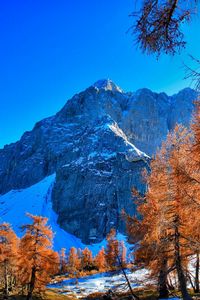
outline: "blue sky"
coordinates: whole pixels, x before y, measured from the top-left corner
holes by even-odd
[[[199,17],[195,17],[191,25],[184,28],[188,45],[180,56],[171,57],[163,56],[158,60],[153,56],[148,56],[141,53],[134,44],[134,38],[126,32],[132,23],[132,19],[128,16],[134,8],[134,0],[39,0],[9,0],[0,2],[0,38],[1,42],[0,57],[0,149],[5,144],[16,141],[27,130],[31,130],[35,122],[56,112],[65,104],[66,100],[78,92],[86,88],[99,79],[108,77],[126,91],[133,91],[143,87],[147,87],[157,92],[164,91],[171,95],[190,84],[183,79],[184,75],[183,62],[189,63],[188,54],[189,53],[199,58],[200,48],[200,37],[199,32],[200,24]]]

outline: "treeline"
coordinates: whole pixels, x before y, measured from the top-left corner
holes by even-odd
[[[65,274],[70,277],[78,277],[93,273],[115,270],[126,266],[126,248],[123,241],[118,241],[116,237],[116,232],[113,228],[107,236],[107,243],[105,249],[103,247],[94,258],[92,252],[87,248],[82,250],[72,247],[67,255],[64,248],[59,253],[52,250],[53,234],[52,230],[47,224],[48,219],[40,216],[35,216],[27,214],[31,220],[30,224],[23,225],[22,228],[24,234],[20,240],[10,225],[6,223],[0,224],[0,291],[6,300],[9,295],[25,295],[27,300],[32,299],[33,293],[39,295],[45,291],[47,285],[55,275]]]
[[[181,291],[183,299],[191,299],[187,289],[190,285],[196,294],[200,292],[199,282],[200,254],[200,103],[197,102],[194,117],[191,127],[188,131],[182,125],[177,125],[174,131],[168,135],[166,142],[164,142],[161,149],[152,161],[150,166],[151,170],[150,174],[144,173],[144,177],[147,184],[147,193],[143,196],[134,190],[133,194],[137,207],[140,218],[128,216],[126,215],[130,241],[136,244],[134,255],[137,267],[147,268],[150,272],[150,278],[155,280],[157,284],[160,296],[163,298],[168,297],[170,291],[177,289]]]
[[[62,249],[60,255],[60,274],[67,274],[72,277],[78,277],[86,275],[84,274],[89,274],[98,272],[113,271],[126,266],[127,261],[126,260],[126,255],[127,251],[123,241],[118,241],[116,237],[116,232],[113,228],[107,236],[107,242],[105,250],[103,246],[94,258],[92,252],[87,248],[83,249],[83,250],[72,247],[66,255],[65,249]]]

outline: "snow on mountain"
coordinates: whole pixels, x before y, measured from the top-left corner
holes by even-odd
[[[98,89],[104,89],[106,91],[110,90],[111,91],[123,93],[123,90],[112,81],[113,80],[107,79],[101,79],[103,80],[99,80],[93,84],[93,88],[94,87]]]
[[[28,188],[19,190],[13,190],[3,195],[0,195],[0,204],[1,208],[0,213],[0,223],[4,223],[3,222],[11,224],[17,235],[20,237],[23,235],[23,231],[21,230],[21,226],[30,222],[30,218],[25,214],[28,213],[35,215],[39,215],[48,218],[48,223],[51,227],[54,234],[54,242],[53,246],[56,251],[58,251],[62,248],[66,248],[67,251],[71,247],[82,248],[89,247],[95,256],[101,248],[106,246],[106,240],[104,239],[101,243],[90,245],[86,245],[82,243],[80,239],[69,233],[60,228],[57,222],[57,214],[53,211],[52,206],[51,198],[52,188],[54,184],[55,180],[55,174],[47,177],[38,183]],[[131,248],[126,241],[126,237],[119,233],[117,238],[124,241],[128,248]]]
[[[163,93],[155,93],[147,89],[142,89],[134,93],[125,93],[109,79],[102,79],[82,92],[69,99],[61,110],[53,116],[39,121],[30,132],[25,132],[19,141],[6,146],[0,152],[0,194],[6,194],[0,197],[3,202],[2,209],[7,211],[10,223],[16,222],[14,211],[9,212],[13,205],[17,211],[29,211],[34,213],[34,207],[37,211],[42,212],[41,202],[45,204],[44,200],[48,187],[44,183],[51,174],[56,174],[56,180],[49,194],[50,203],[58,216],[51,215],[52,221],[55,217],[60,227],[67,232],[81,239],[84,244],[98,243],[104,240],[110,229],[114,227],[121,233],[125,233],[125,224],[121,217],[121,211],[124,210],[130,214],[136,214],[136,205],[132,202],[131,190],[135,186],[141,193],[145,193],[145,185],[142,180],[141,171],[145,168],[149,168],[149,156],[154,155],[169,131],[173,129],[177,121],[186,126],[190,123],[193,106],[193,101],[198,96],[192,89],[186,89],[171,97]],[[34,190],[36,182],[38,186],[38,192]],[[37,203],[36,199],[41,199],[40,204]],[[20,195],[25,197],[24,203]],[[48,209],[46,203],[43,210]],[[45,191],[41,190],[45,187]]]
[[[130,162],[138,161],[142,159],[144,161],[151,158],[143,152],[138,149],[135,145],[130,142],[129,141],[125,133],[119,127],[117,123],[112,123],[114,124],[109,125],[109,127],[116,135],[116,136],[120,137],[124,140],[125,144],[130,146],[130,147],[127,151],[126,155],[126,159]]]
[[[57,217],[56,213],[52,210],[51,195],[52,187],[54,183],[55,179],[55,174],[47,177],[40,182],[28,188],[20,190],[13,190],[4,195],[0,195],[0,203],[1,207],[0,214],[0,222],[10,223],[18,236],[21,237],[23,233],[20,227],[24,224],[30,222],[30,220],[26,213],[30,213],[34,215],[40,215],[48,218],[50,222],[48,222],[52,229],[55,234],[54,239],[54,247],[57,251],[63,247],[68,249],[73,246],[82,248],[84,246],[79,239],[61,229],[57,223]]]

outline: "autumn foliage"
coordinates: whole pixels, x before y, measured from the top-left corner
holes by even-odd
[[[101,272],[105,271],[107,268],[107,263],[105,253],[104,247],[102,247],[102,248],[98,253],[95,258],[95,262],[94,260],[95,265],[98,269]]]
[[[9,224],[5,223],[4,223],[0,225],[0,281],[3,288],[3,292],[6,297],[13,288],[15,283],[15,279],[17,274],[17,269],[18,249],[19,241],[13,230],[11,228]]]
[[[123,242],[118,240],[116,236],[116,232],[115,229],[111,229],[110,233],[107,236],[107,242],[105,248],[103,246],[96,255],[97,256],[93,256],[91,250],[86,247],[85,249],[77,249],[74,247],[70,248],[68,254],[63,248],[60,254],[60,272],[64,274],[65,273],[72,277],[78,277],[93,273],[109,271],[117,270],[123,268],[121,267],[126,267],[127,263],[127,259],[126,248]]]
[[[20,242],[19,247],[19,259],[20,263],[18,269],[19,279],[22,285],[27,287],[28,294],[26,299],[31,299],[34,290],[40,292],[45,289],[46,285],[50,280],[52,275],[56,274],[58,272],[59,264],[59,258],[58,254],[51,249],[52,245],[52,240],[53,234],[49,226],[46,225],[48,219],[38,216],[28,215],[32,220],[32,224],[28,224],[23,226],[23,230],[25,230],[25,233]]]
[[[147,191],[144,196],[135,191],[133,195],[138,206],[138,211],[139,219],[135,217],[127,216],[127,225],[129,233],[130,241],[138,244],[134,254],[136,266],[145,267],[149,269],[151,277],[156,280],[161,297],[167,297],[169,293],[170,289],[174,288],[173,283],[177,281],[184,299],[190,299],[187,289],[189,281],[195,292],[199,292],[199,263],[200,237],[199,233],[200,225],[200,150],[200,105],[197,103],[193,122],[190,130],[186,130],[183,126],[177,125],[174,131],[169,134],[166,141],[151,163],[151,173],[146,175]],[[193,274],[191,271],[190,264],[192,260],[196,262]]]
[[[0,224],[0,288],[5,298],[10,295],[21,294],[25,296],[27,300],[31,300],[33,295],[41,295],[45,290],[47,285],[55,275],[62,274],[71,277],[79,277],[88,274],[119,269],[119,261],[124,267],[126,264],[126,249],[123,243],[117,240],[115,229],[108,233],[106,249],[102,247],[95,257],[89,248],[81,249],[77,249],[73,247],[66,253],[66,249],[62,248],[59,254],[52,250],[53,233],[51,229],[47,224],[48,219],[43,217],[26,214],[30,219],[29,223],[22,226],[22,230],[24,234],[21,239],[17,237],[10,225],[6,223]]]
[[[29,215],[32,222],[23,226],[24,234],[20,240],[11,228],[9,224],[4,223],[0,225],[0,267],[1,279],[0,284],[3,288],[3,293],[5,297],[14,292],[25,294],[27,300],[32,299],[32,293],[40,293],[45,290],[46,285],[50,280],[52,275],[58,274],[59,264],[59,255],[51,249],[52,245],[52,239],[53,235],[50,227],[46,225],[48,219],[38,216]]]

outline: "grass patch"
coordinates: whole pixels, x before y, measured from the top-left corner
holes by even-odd
[[[45,297],[44,295],[43,299],[48,300],[72,300],[79,299],[75,296],[71,295],[63,295],[58,293],[52,289],[48,289],[45,293]]]

